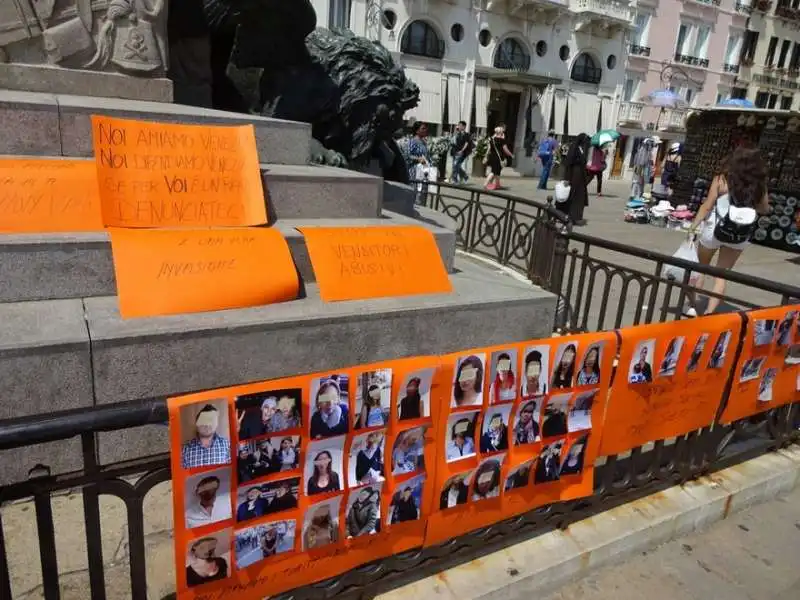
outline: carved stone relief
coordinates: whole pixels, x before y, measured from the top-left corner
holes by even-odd
[[[145,77],[161,77],[166,73],[168,64],[166,29],[166,0],[0,0],[0,54],[5,54],[9,63],[58,65],[63,67],[122,73]]]

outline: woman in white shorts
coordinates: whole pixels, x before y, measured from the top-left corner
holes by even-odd
[[[748,244],[749,240],[736,243],[727,243],[719,240],[716,234],[718,221],[727,215],[731,206],[730,197],[736,198],[736,207],[750,207],[760,214],[766,214],[769,209],[769,201],[766,184],[768,172],[766,164],[757,149],[739,147],[726,157],[717,176],[713,180],[706,199],[698,210],[689,234],[697,237],[699,262],[703,265],[710,265],[715,254],[719,252],[715,267],[727,270],[733,269],[741,254]],[[721,278],[714,278],[713,293],[720,296],[725,292],[726,280]],[[704,314],[713,314],[720,304],[720,297],[711,296]],[[684,312],[688,316],[697,316],[694,294],[690,294],[690,307]],[[701,273],[696,284],[701,289],[703,282],[703,277]]]

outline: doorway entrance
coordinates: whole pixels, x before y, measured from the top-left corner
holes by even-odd
[[[625,154],[629,138],[627,135],[621,135],[616,144],[616,150],[612,165],[611,177],[617,178],[622,176]]]
[[[487,110],[487,122],[488,128],[487,135],[491,136],[495,127],[501,124],[506,124],[506,141],[509,149],[513,151],[516,132],[517,132],[518,118],[521,101],[521,92],[512,92],[504,90],[493,90],[491,92],[489,104]]]

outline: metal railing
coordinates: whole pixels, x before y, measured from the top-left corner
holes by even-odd
[[[502,193],[438,184],[437,193],[427,195],[424,202],[456,220],[459,247],[525,273],[535,282],[561,296],[573,314],[561,314],[556,325],[571,331],[609,328],[631,323],[664,321],[678,317],[671,300],[691,291],[687,272],[682,282],[662,277],[667,264],[692,269],[710,276],[724,276],[735,285],[772,295],[763,302],[781,303],[800,295],[800,289],[698,265],[572,231],[566,218],[551,205]],[[482,555],[510,543],[562,527],[615,506],[797,441],[800,405],[788,405],[724,427],[716,423],[675,439],[654,441],[623,455],[606,457],[595,466],[595,491],[587,498],[543,507],[456,538],[434,548],[418,548],[356,568],[331,579],[275,597],[280,599],[311,600],[361,598],[440,570],[458,561]],[[84,545],[75,540],[67,547],[57,545],[54,498],[70,490],[81,494],[89,599],[112,599],[106,589],[109,567],[120,578],[119,565],[105,553],[100,498],[121,500],[127,524],[124,542],[128,549],[125,586],[115,581],[115,590],[128,586],[132,600],[148,600],[148,562],[158,560],[147,551],[144,504],[155,487],[170,480],[169,456],[161,455],[113,465],[99,464],[97,433],[164,423],[168,417],[164,398],[152,399],[34,416],[0,422],[0,452],[78,437],[82,448],[82,469],[71,474],[36,477],[0,487],[0,506],[23,500],[32,500],[36,532],[21,543],[38,545],[42,594],[45,600],[57,600],[62,596],[59,563],[65,550],[74,554]],[[13,598],[9,543],[20,542],[5,537],[4,515],[0,512],[0,599]],[[749,308],[761,303],[761,299],[744,301],[727,295],[723,299],[734,308]],[[171,502],[158,508],[172,513]],[[624,307],[632,297],[632,315]],[[631,264],[631,258],[650,265]],[[35,572],[37,565],[24,565]]]

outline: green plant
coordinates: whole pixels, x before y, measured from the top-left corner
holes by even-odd
[[[488,151],[489,142],[487,137],[481,137],[477,142],[474,155],[476,161],[482,162],[486,156]]]

